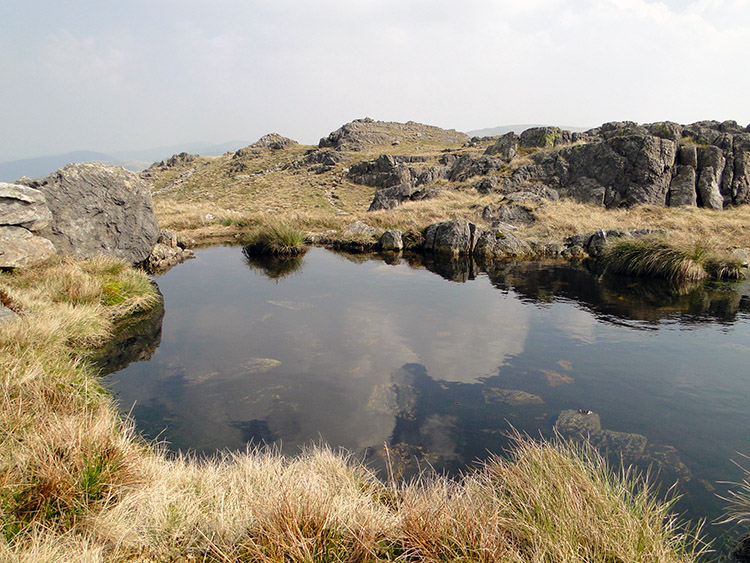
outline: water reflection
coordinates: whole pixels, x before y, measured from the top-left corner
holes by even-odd
[[[319,440],[354,451],[378,469],[390,468],[396,476],[408,476],[426,466],[454,472],[507,447],[510,429],[552,437],[556,431],[573,440],[585,436],[618,459],[660,472],[666,487],[678,481],[692,513],[713,517],[721,510],[714,494],[740,476],[730,460],[737,451],[750,451],[750,424],[745,409],[750,400],[748,283],[702,285],[679,291],[668,285],[597,276],[579,265],[526,263],[503,264],[483,273],[470,261],[424,264],[409,254],[378,257],[339,255],[314,248],[294,266],[243,259],[238,248],[215,248],[197,252],[199,257],[159,278],[167,306],[161,345],[149,362],[137,362],[108,379],[126,411],[131,409],[144,434],[166,440],[174,447],[209,452],[224,448],[243,449],[247,443],[273,443],[289,454]],[[247,265],[264,275],[248,276]]]
[[[740,314],[750,313],[750,282],[732,283],[702,283],[677,285],[661,280],[636,279],[613,275],[601,275],[589,270],[585,264],[578,264],[531,262],[520,262],[495,265],[487,271],[490,281],[499,289],[516,291],[522,298],[535,303],[549,303],[555,300],[566,299],[585,307],[599,319],[616,324],[633,320],[654,323],[667,319],[678,319],[683,323],[700,323],[709,320],[730,324],[735,322]]]
[[[248,266],[252,269],[259,271],[271,279],[278,280],[285,278],[300,270],[303,265],[304,256],[293,256],[287,257],[250,254],[242,251]]]
[[[90,359],[95,369],[103,376],[122,370],[131,363],[149,360],[159,346],[161,340],[162,326],[164,311],[163,301],[160,300],[159,304],[152,310],[129,319],[117,327],[113,338],[103,347],[94,351]]]

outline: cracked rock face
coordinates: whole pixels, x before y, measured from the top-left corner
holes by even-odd
[[[45,178],[31,182],[31,186],[43,192],[52,215],[49,225],[40,232],[51,241],[59,252],[85,258],[101,255],[113,256],[131,263],[139,263],[147,258],[157,241],[159,234],[149,186],[135,174],[126,170],[97,163],[70,164]]]

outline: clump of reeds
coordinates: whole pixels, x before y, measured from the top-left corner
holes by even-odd
[[[291,225],[281,222],[267,223],[262,227],[247,234],[242,238],[243,252],[247,255],[293,256],[303,254],[307,249],[304,233]]]
[[[676,245],[658,237],[640,237],[638,238],[618,238],[608,244],[600,260],[610,272],[630,276],[658,278],[680,283],[702,281],[709,279],[739,279],[743,277],[741,262],[730,255],[722,255],[700,244],[689,246]]]
[[[728,522],[732,521],[740,523],[746,523],[750,522],[750,469],[742,468],[745,476],[741,482],[730,484],[735,486],[724,499],[727,503],[726,514],[726,518],[724,522]]]

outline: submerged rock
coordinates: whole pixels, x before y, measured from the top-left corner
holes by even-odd
[[[483,389],[482,393],[487,404],[502,403],[514,406],[519,406],[540,405],[545,403],[541,397],[519,390],[504,389],[494,388]]]

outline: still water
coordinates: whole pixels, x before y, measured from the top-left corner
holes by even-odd
[[[571,439],[583,433],[607,453],[659,474],[662,489],[676,482],[685,496],[679,507],[691,517],[719,517],[728,482],[743,478],[733,461],[750,452],[750,283],[703,285],[679,291],[666,285],[596,277],[578,265],[529,263],[511,264],[481,272],[473,263],[410,263],[405,260],[345,256],[315,248],[294,263],[248,261],[238,247],[218,247],[197,251],[197,257],[156,279],[165,299],[165,315],[144,324],[146,333],[128,339],[135,351],[118,350],[116,367],[145,356],[105,378],[125,411],[131,413],[144,435],[166,442],[173,448],[205,453],[266,443],[292,454],[307,444],[323,442],[343,447],[382,470],[387,445],[396,475],[407,476],[428,465],[452,473],[507,447],[511,428],[537,436],[553,436],[555,429]],[[708,524],[710,536],[719,528]]]

